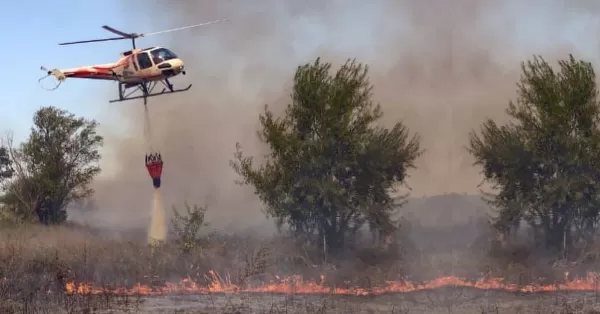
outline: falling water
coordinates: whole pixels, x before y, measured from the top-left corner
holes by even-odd
[[[148,237],[149,243],[154,243],[157,241],[164,241],[166,238],[166,223],[165,219],[164,206],[159,188],[154,188],[154,196],[152,208],[151,218]]]

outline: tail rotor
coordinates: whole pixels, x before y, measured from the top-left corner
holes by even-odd
[[[46,75],[42,77],[38,80],[38,84],[44,89],[50,91],[57,89],[63,81],[65,81],[67,77],[66,76],[63,72],[58,69],[55,69],[49,70],[43,66],[41,66],[41,70],[47,73],[46,74]],[[50,76],[54,76],[57,81],[56,85],[52,88],[47,88],[43,86],[42,81],[49,77]]]

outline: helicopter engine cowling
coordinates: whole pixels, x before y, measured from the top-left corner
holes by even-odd
[[[134,53],[141,52],[141,49],[133,49],[131,50],[125,51],[121,53],[121,57],[125,57],[133,54]]]

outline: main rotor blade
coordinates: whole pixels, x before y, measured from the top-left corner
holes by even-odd
[[[228,21],[227,19],[222,19],[224,20],[217,20],[209,22],[193,25],[176,28],[172,29],[155,32],[149,33],[145,33],[139,35],[142,36],[146,36],[160,34],[170,32],[187,29],[202,26]]]
[[[138,37],[134,34],[131,34],[125,33],[121,31],[115,29],[109,26],[105,25],[103,25],[102,28],[104,28],[104,29],[127,38],[129,38]]]
[[[63,43],[59,43],[59,45],[68,45],[86,43],[99,42],[108,41],[121,40],[125,39],[129,39],[130,38],[122,37],[113,37],[111,38],[99,39],[87,40],[81,41],[67,42]]]

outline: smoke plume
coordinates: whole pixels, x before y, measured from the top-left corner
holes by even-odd
[[[180,206],[185,202],[209,205],[207,220],[215,227],[236,230],[265,226],[260,204],[252,194],[252,190],[235,184],[236,175],[228,165],[238,140],[249,154],[258,155],[264,152],[256,137],[258,115],[266,103],[279,110],[287,104],[290,84],[296,67],[320,56],[338,66],[350,57],[369,64],[375,99],[384,109],[383,123],[389,125],[400,120],[421,135],[426,152],[408,180],[413,196],[432,195],[454,192],[477,193],[481,178],[465,148],[468,133],[489,117],[504,122],[506,105],[514,96],[521,62],[534,54],[542,54],[548,61],[566,57],[568,53],[578,53],[564,37],[545,38],[566,27],[577,13],[589,14],[588,2],[574,2],[567,8],[560,0],[528,1],[458,0],[454,1],[417,0],[343,1],[330,0],[192,1],[140,1],[124,1],[125,10],[148,16],[148,29],[157,30],[227,18],[230,22],[144,39],[144,45],[151,43],[168,47],[185,60],[188,74],[172,81],[181,87],[194,83],[190,92],[153,98],[149,103],[155,147],[161,151],[165,163],[162,190],[166,204]],[[140,105],[115,107],[129,131],[124,135],[110,135],[105,140],[114,158],[106,158],[104,168],[112,174],[97,182],[97,198],[104,218],[113,223],[146,225],[140,218],[148,209],[139,200],[146,200],[151,190],[142,160],[147,148],[143,135],[143,109]],[[540,29],[546,30],[538,35],[534,32]],[[586,32],[594,33],[596,26]]]

